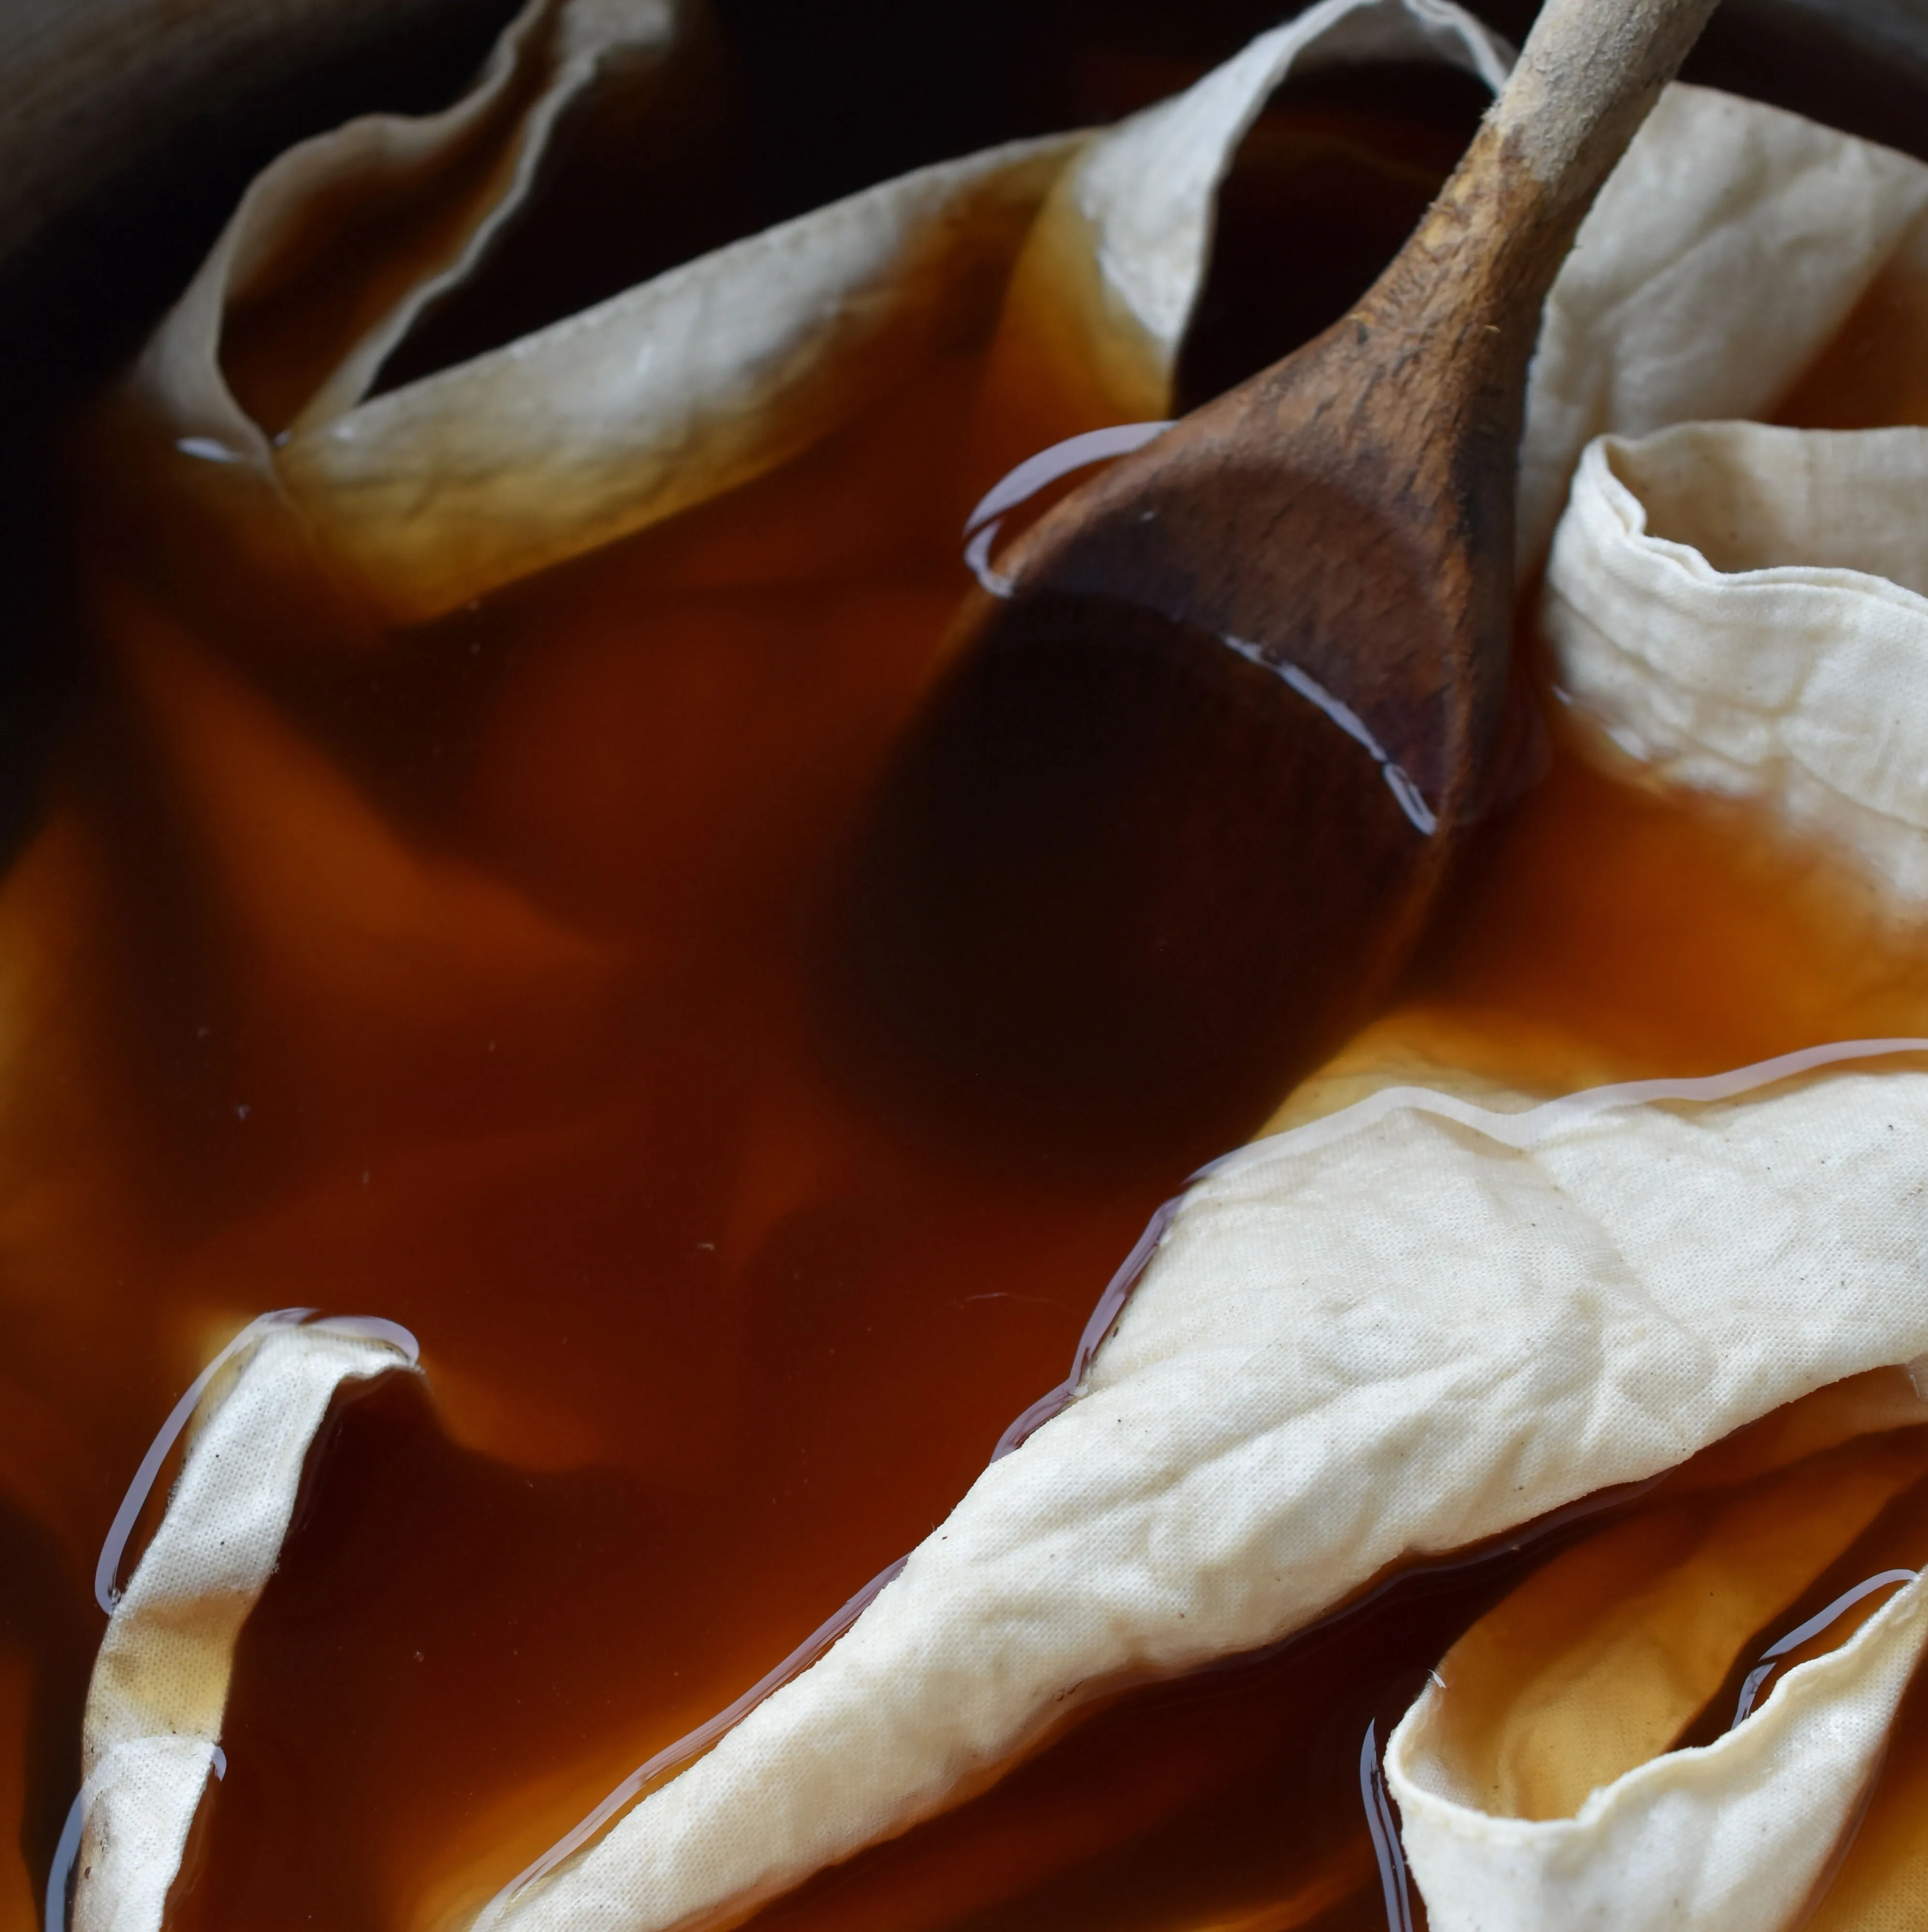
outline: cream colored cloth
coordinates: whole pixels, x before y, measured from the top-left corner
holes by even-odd
[[[495,202],[478,202],[461,250],[448,263],[406,254],[339,268],[366,278],[361,333],[344,335],[286,432],[252,420],[226,380],[223,344],[251,272],[298,233],[304,208],[345,183],[389,194],[401,161],[451,150],[487,110],[504,73],[551,62],[556,74],[516,138],[517,158],[538,152],[558,98],[589,84],[595,62],[613,49],[673,44],[672,0],[559,1],[523,16],[477,94],[436,121],[359,122],[293,148],[257,181],[193,286],[157,331],[136,372],[130,397],[177,452],[164,487],[199,501],[223,539],[286,575],[314,567],[348,604],[390,621],[414,622],[677,514],[773,468],[856,416],[940,348],[983,341],[996,322],[1006,277],[1028,242],[1045,301],[1078,357],[1100,367],[1105,417],[1163,411],[1176,353],[1207,263],[1214,193],[1246,130],[1294,62],[1447,57],[1495,81],[1504,70],[1497,43],[1465,14],[1438,0],[1329,0],[1258,41],[1189,94],[1137,117],[1094,145],[1075,135],[1025,142],[922,170],[720,250],[502,348],[370,400],[369,383],[433,294],[473,263],[491,232],[514,216],[532,164],[520,162]],[[1069,249],[1042,246],[1069,222],[1077,230]]]
[[[1549,561],[1543,616],[1565,694],[1654,778],[1736,797],[1772,800],[1792,821],[1854,853],[1896,904],[1918,908],[1928,895],[1928,430],[1907,427],[1830,433],[1729,422],[1684,424],[1642,439],[1601,438],[1585,451]]]
[[[415,622],[689,508],[780,464],[862,412],[939,348],[983,335],[994,318],[1003,274],[1077,136],[1027,142],[923,170],[721,250],[500,349],[368,400],[382,364],[437,293],[473,268],[493,235],[517,216],[547,136],[569,100],[645,56],[672,59],[681,13],[677,0],[534,0],[506,34],[478,88],[443,115],[421,121],[373,116],[291,148],[254,182],[210,257],[142,354],[124,400],[167,446],[154,476],[167,495],[193,506],[229,554],[253,557],[271,580],[327,590],[346,608],[388,622]],[[346,190],[403,212],[394,243],[325,265],[348,288],[316,289],[313,302],[344,319],[320,349],[298,341],[313,376],[286,425],[252,417],[230,380],[236,323],[303,238],[304,220]],[[491,143],[499,155],[478,190],[469,184],[468,150]]]
[[[1421,0],[1409,5],[1361,5],[1357,0],[1324,0],[1287,24],[1263,35],[1186,93],[1124,124],[1080,158],[1063,184],[1096,238],[1097,267],[1110,295],[1155,347],[1166,383],[1210,261],[1216,193],[1243,139],[1288,72],[1303,74],[1336,66],[1391,60],[1429,59],[1467,69],[1497,92],[1510,70],[1510,54],[1504,44],[1459,8]]]
[[[1666,1470],[1729,1430],[1836,1378],[1927,1353],[1928,1076],[1840,1071],[1749,1100],[1481,1115],[1441,1096],[1393,1096],[1235,1154],[1188,1194],[1125,1316],[1071,1406],[983,1476],[844,1639],[579,1858],[490,1909],[491,1925],[654,1932],[754,1901],[934,1810],[1012,1761],[1069,1697],[1130,1669],[1176,1669],[1298,1629],[1390,1562],[1495,1534],[1598,1487]],[[994,346],[1027,302],[1059,316],[1057,345],[1114,416],[1166,410],[1171,370],[1205,266],[1215,187],[1267,93],[1297,58],[1442,54],[1492,78],[1501,56],[1483,30],[1438,0],[1330,0],[1179,98],[1104,135],[1028,143],[926,170],[711,256],[521,341],[369,400],[366,388],[436,277],[460,273],[473,249],[382,280],[277,440],[238,402],[221,362],[234,292],[313,188],[354,177],[373,137],[345,130],[277,164],[148,351],[129,397],[162,446],[161,484],[262,566],[388,621],[420,619],[712,497],[820,440],[945,345]],[[1549,609],[1564,687],[1683,783],[1720,782],[1805,824],[1851,800],[1885,836],[1928,750],[1899,704],[1876,760],[1815,700],[1864,630],[1795,638],[1784,600],[1765,632],[1729,620],[1736,554],[1770,570],[1800,505],[1779,479],[1756,494],[1780,505],[1735,553],[1663,496],[1664,465],[1623,439],[1695,417],[1768,411],[1919,232],[1928,169],[1765,107],[1675,88],[1608,185],[1550,299],[1522,452],[1521,545],[1537,561],[1578,468],[1580,488],[1549,565]],[[1738,1829],[1840,1815],[1912,1660],[1919,1627],[1911,1594],[1825,1665],[1803,1666],[1707,1762],[1633,1772],[1633,1796],[1581,1816],[1554,1864],[1486,1858],[1485,1846],[1543,1842],[1464,1804],[1425,1752],[1421,1706],[1395,1758],[1423,1824],[1414,1860],[1439,1932],[1480,1924],[1489,1894],[1523,1928],[1669,1924],[1612,1876],[1629,1846],[1659,1860],[1677,1822],[1734,1801]],[[532,7],[503,58],[571,76],[577,10]],[[1702,721],[1744,714],[1762,652],[1790,663],[1761,755]],[[1732,1875],[1711,1864],[1705,1922],[1765,1932],[1783,1906]],[[609,44],[673,52],[675,16],[645,5],[583,16]],[[1786,1768],[1810,1714],[1838,1733],[1820,1797]],[[1658,556],[1708,592],[1652,627]],[[1897,881],[1906,866],[1847,826],[1837,829]],[[1711,695],[1684,714],[1669,694],[1687,666]],[[512,213],[514,168],[502,203],[477,203],[468,236]]]
[[[1543,556],[1582,448],[1598,434],[1639,435],[1686,419],[1770,414],[1872,287],[1928,244],[1928,170],[1914,160],[1774,109],[1700,88],[1671,86],[1602,191],[1549,295],[1530,382],[1519,486],[1519,538],[1522,562],[1530,568]]]
[[[210,1773],[217,1771],[221,1723],[238,1633],[278,1562],[310,1446],[340,1384],[413,1365],[413,1346],[382,1325],[326,1322],[298,1328],[264,1320],[239,1337],[238,1371],[223,1392],[208,1400],[163,1516],[112,1615],[90,1682],[82,1742],[83,1816],[71,1918],[75,1932],[160,1932],[166,1899]]]
[[[1549,1824],[1491,1818],[1453,1802],[1450,1772],[1426,1755],[1427,1720],[1440,1694],[1430,1687],[1388,1754],[1387,1776],[1400,1804],[1406,1846],[1434,1923],[1504,1932],[1546,1927],[1664,1927],[1697,1932],[1795,1924],[1882,1754],[1888,1727],[1928,1639],[1928,1586],[1910,1586],[1840,1652],[1797,1670],[1758,1715],[1704,1751],[1662,1756],[1590,1796],[1574,1820]]]
[[[1893,923],[1917,926],[1928,884],[1928,430],[1910,426],[1825,431],[1718,420],[1595,438],[1582,453],[1548,560],[1541,614],[1561,697],[1620,776],[1753,802],[1860,868]],[[1760,1707],[1711,1747],[1653,1754],[1585,1791],[1564,1816],[1517,1816],[1473,1777],[1453,1738],[1452,1658],[1391,1739],[1385,1768],[1431,1923],[1444,1932],[1527,1932],[1541,1927],[1774,1928],[1801,1918],[1880,1762],[1888,1726],[1928,1638],[1928,1581],[1904,1587],[1840,1650],[1795,1669]],[[1926,172],[1910,161],[1702,98],[1705,151],[1755,165],[1732,179],[1709,170],[1651,225],[1677,249],[1681,208],[1703,214],[1685,255],[1720,256],[1733,280],[1734,328],[1714,321],[1677,262],[1585,248],[1636,188],[1658,196],[1673,170],[1624,169],[1602,200],[1550,314],[1536,386],[1541,460],[1550,473],[1579,426],[1644,428],[1685,413],[1767,408],[1789,388],[1875,282],[1920,308]],[[1573,300],[1585,278],[1624,297],[1602,311],[1627,316],[1618,371],[1586,354],[1588,323]],[[1645,161],[1679,127],[1682,92],[1642,138]]]
[[[1520,1817],[1490,1804],[1451,1736],[1450,1706],[1468,1691],[1459,1682],[1458,1654],[1481,1639],[1478,1630],[1448,1656],[1389,1743],[1384,1770],[1402,1820],[1405,1847],[1435,1924],[1495,1932],[1536,1932],[1539,1928],[1663,1928],[1707,1932],[1798,1923],[1881,1761],[1889,1725],[1928,1640],[1928,1580],[1904,1583],[1840,1648],[1791,1670],[1760,1706],[1711,1745],[1670,1752],[1665,1732],[1632,1768],[1589,1789],[1568,1816]],[[1666,1582],[1723,1623],[1706,1652],[1714,1688],[1741,1641],[1807,1581],[1800,1570],[1776,1575],[1776,1550],[1810,1556],[1784,1515],[1738,1539],[1744,1564],[1684,1564]],[[1642,1663],[1681,1670],[1676,1655],[1641,1656],[1644,1632],[1630,1628],[1598,1676],[1584,1709],[1534,1708],[1529,1720],[1546,1733],[1577,1722],[1609,1729]],[[1660,1613],[1639,1571],[1611,1547],[1579,1553],[1594,1565],[1599,1598],[1651,1617]],[[1880,1486],[1865,1500],[1825,1483],[1818,1486],[1822,1527],[1845,1545],[1886,1493]],[[1531,1630],[1496,1661],[1530,1695]],[[1730,1517],[1785,1501],[1785,1489],[1731,1507]],[[1671,1714],[1679,1723],[1693,1715],[1691,1694]]]
[[[1018,261],[1006,313],[1024,319],[1040,376],[1082,428],[1168,415],[1179,351],[1210,265],[1218,190],[1246,135],[1285,77],[1337,65],[1393,60],[1435,61],[1462,68],[1497,89],[1510,66],[1510,50],[1466,11],[1444,0],[1324,0],[1258,38],[1185,94],[1136,115],[1084,148],[1059,176]]]

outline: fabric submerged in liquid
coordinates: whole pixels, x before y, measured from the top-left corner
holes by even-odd
[[[1919,253],[1928,168],[1749,102],[1671,89],[1587,224],[1550,301],[1522,458],[1522,538],[1559,692],[1557,770],[1468,903],[1509,892],[1546,932],[1582,916],[1537,895],[1564,871],[1620,862],[1653,826],[1720,854],[1742,800],[1768,883],[1858,880],[1861,976],[1762,981],[1727,1030],[1631,990],[1588,1031],[1550,952],[1528,998],[1450,934],[1405,998],[1290,1096],[1252,1073],[1276,1132],[1229,1153],[1152,1120],[1171,1172],[989,1174],[869,1108],[812,1034],[807,981],[839,840],[919,700],[967,578],[955,526],[1005,468],[1045,442],[1171,412],[1219,189],[1280,83],[1353,62],[1438,61],[1492,86],[1504,50],[1445,0],[1330,0],[1111,129],[1017,143],[921,170],[669,272],[511,344],[383,388],[383,373],[493,238],[540,218],[546,142],[581,102],[679,86],[701,28],[693,8],[536,0],[445,115],[364,122],[303,145],[256,183],[196,282],[89,428],[106,781],[76,760],[57,810],[0,896],[20,1070],[6,1132],[34,1150],[11,1237],[31,1278],[154,1282],[151,1348],[185,1381],[251,1314],[298,1299],[406,1321],[421,1376],[365,1390],[342,1432],[474,1501],[447,1542],[328,1514],[334,1382],[410,1366],[406,1350],[322,1324],[262,1340],[217,1391],[115,1614],[88,1707],[73,1922],[91,1932],[220,1931],[275,1891],[246,1828],[300,1750],[239,1745],[224,1779],[224,1714],[269,1741],[288,1659],[357,1618],[371,1740],[430,1730],[445,1788],[386,1792],[367,1774],[367,1844],[333,1861],[352,1873],[319,1894],[396,1931],[739,1922],[841,1861],[862,1861],[1050,1750],[1073,1715],[1321,1625],[1407,1565],[1502,1541],[1613,1485],[1660,1483],[1651,1510],[1552,1554],[1510,1596],[1474,1607],[1396,1732],[1384,1789],[1436,1932],[1795,1922],[1865,1796],[1928,1626],[1905,1582],[1714,1743],[1679,1746],[1743,1652],[1914,1480],[1918,1404],[1899,1366],[1928,1354],[1918,539],[1928,466],[1897,400],[1888,423],[1825,421],[1827,367],[1860,304]],[[421,1624],[462,1644],[461,1592],[511,1586],[490,1568],[517,1510],[541,1552],[524,1615],[564,1661],[477,1650],[439,1693],[436,1644],[304,1568],[301,1538],[325,1516],[342,1575],[436,1599],[407,1547],[454,1550],[455,1598]],[[1070,1401],[985,1468],[1000,1430],[1045,1391],[1134,1227],[1198,1161]],[[808,1667],[646,1792],[623,1776],[721,1711],[907,1550],[900,1572]],[[1840,1430],[1676,1504],[1665,1486],[1838,1384]],[[1380,1909],[1363,1813],[1271,1931]],[[1603,1080],[1735,1068],[1827,1040],[1870,1043],[1743,1078],[1540,1114],[1536,1100]],[[1570,1609],[1563,1578],[1641,1576],[1646,1616],[1617,1635]],[[85,1390],[137,1460],[152,1366]],[[1724,1592],[1691,1667],[1650,1669],[1705,1584]],[[205,1652],[185,1702],[143,1630],[166,1614]],[[1746,964],[1742,928],[1683,916],[1711,974]],[[1594,838],[1565,866],[1531,856],[1535,824]],[[222,1509],[249,1513],[246,1574],[222,1569]],[[610,1550],[623,1580],[598,1585],[571,1552]],[[1509,1675],[1526,1630],[1547,1653],[1539,1678]],[[143,1013],[172,1028],[164,1051],[126,1042]]]

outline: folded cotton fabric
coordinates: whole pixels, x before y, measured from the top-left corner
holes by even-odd
[[[647,1931],[733,1921],[815,1870],[929,1816],[1008,1769],[1080,1697],[1288,1636],[1402,1561],[1462,1549],[1606,1486],[1658,1476],[1736,1428],[1834,1382],[1928,1354],[1928,1076],[1894,1042],[1857,1043],[1719,1082],[1567,1100],[1395,1090],[1228,1156],[1186,1192],[1069,1401],[988,1469],[833,1645],[639,1804],[622,1800],[487,1908],[488,1927]],[[691,510],[823,443],[910,374],[963,348],[999,371],[1049,365],[1065,428],[1161,416],[1209,258],[1216,191],[1273,88],[1320,62],[1446,58],[1496,84],[1506,50],[1446,0],[1326,0],[1181,95],[1109,130],[1032,141],[930,167],[733,245],[474,360],[373,394],[382,363],[518,212],[551,125],[579,94],[667,71],[685,23],[675,7],[537,0],[465,104],[427,122],[364,122],[295,150],[265,173],[114,406],[133,482],[271,590],[293,643],[309,603],[366,628],[417,622]],[[1521,460],[1522,558],[1546,566],[1544,623],[1579,733],[1643,782],[1745,796],[1770,824],[1834,840],[1906,916],[1928,887],[1919,430],[1812,431],[1697,419],[1771,413],[1873,286],[1922,245],[1928,168],[1765,106],[1674,88],[1603,193],[1549,301]],[[1422,1700],[1387,1760],[1438,1927],[1669,1924],[1662,1900],[1692,1898],[1690,1922],[1764,1932],[1795,1912],[1861,1786],[1927,1628],[1911,1585],[1832,1658],[1802,1667],[1723,1744],[1637,1765],[1567,1819],[1519,1819],[1482,1808]],[[156,1924],[214,1751],[233,1637],[274,1561],[304,1452],[337,1380],[392,1364],[376,1343],[304,1330],[268,1338],[209,1420],[103,1651],[91,1718],[82,1925],[135,1932]],[[224,786],[257,751],[370,843],[388,836],[373,809],[226,691],[230,664],[127,598],[107,610],[132,690],[164,742],[190,710],[235,757],[182,766],[238,868],[248,821]],[[331,262],[341,323],[268,407],[248,314],[314,207],[346,190],[404,204],[447,175],[440,217],[385,251]],[[600,956],[495,890],[403,860],[382,869],[409,916],[445,889],[486,914],[532,986],[595,976]],[[143,1618],[163,1592],[170,1628],[208,1632],[188,1707]],[[212,1564],[227,1511],[253,1526],[241,1571]],[[1735,1848],[1786,1831],[1790,1849],[1765,1868]],[[1792,1829],[1802,1764],[1819,1795]]]
[[[210,1366],[231,1377],[194,1413],[208,1375],[190,1390],[157,1451],[191,1418],[199,1424],[163,1517],[122,1593],[109,1595],[112,1610],[90,1683],[82,1744],[83,1786],[52,1880],[55,1912],[71,1873],[74,1932],[157,1932],[208,1778],[220,1774],[220,1724],[239,1631],[277,1563],[310,1447],[342,1384],[414,1366],[413,1339],[383,1322],[334,1322],[299,1326],[308,1311],[296,1310],[251,1323]],[[155,1471],[144,1468],[121,1516],[129,1524]],[[118,1524],[104,1563],[110,1572],[125,1528]]]

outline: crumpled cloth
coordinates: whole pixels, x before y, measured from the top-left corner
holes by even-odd
[[[341,1384],[414,1366],[412,1346],[374,1325],[333,1322],[294,1327],[267,1317],[239,1336],[232,1380],[201,1406],[196,1432],[161,1521],[114,1606],[94,1670],[85,1712],[79,1839],[71,1922],[76,1932],[160,1932],[167,1897],[208,1777],[221,1774],[218,1742],[238,1634],[280,1559],[307,1453]]]
[[[1288,1635],[1402,1558],[1463,1546],[1609,1484],[1653,1477],[1778,1406],[1927,1353],[1928,1076],[1822,1062],[1756,1073],[1720,1092],[1475,1108],[1445,1095],[1391,1091],[1222,1160],[1188,1192],[1074,1401],[984,1475],[837,1644],[579,1858],[496,1901],[491,1926],[658,1929],[726,1918],[997,1775],[1073,1697],[1132,1670],[1175,1669]],[[264,176],[121,398],[168,502],[281,586],[302,585],[370,623],[416,621],[717,496],[820,440],[942,346],[983,345],[995,370],[1023,319],[1050,311],[1069,427],[1160,414],[1209,249],[1212,197],[1243,134],[1288,68],[1322,59],[1444,57],[1495,80],[1504,52],[1447,0],[1327,0],[1180,97],[1105,133],[1027,143],[923,170],[708,256],[515,344],[370,399],[379,362],[508,212],[542,110],[451,110],[445,139],[499,142],[505,199],[471,207],[451,253],[411,275],[374,262],[329,349],[269,423],[235,388],[236,300],[305,194],[355,178],[376,195],[442,136],[365,124],[295,150]],[[1546,564],[1546,627],[1580,728],[1647,781],[1741,794],[1873,870],[1906,914],[1928,830],[1928,730],[1912,696],[1920,613],[1919,452],[1907,432],[1873,426],[1859,438],[1702,420],[1768,414],[1801,390],[1868,299],[1921,260],[1928,168],[1769,108],[1673,88],[1603,193],[1549,301],[1522,452],[1522,561]],[[1643,1761],[1558,1818],[1504,1816],[1459,1774],[1431,1693],[1395,1737],[1387,1768],[1435,1928],[1785,1924],[1857,1795],[1928,1626],[1910,1585],[1831,1657],[1797,1667],[1720,1746]],[[604,49],[673,58],[675,14],[532,5],[478,94],[585,85]],[[101,1852],[97,1896],[162,1898],[181,1838],[133,1833]],[[1765,1835],[1778,1849],[1765,1867],[1726,1848]]]

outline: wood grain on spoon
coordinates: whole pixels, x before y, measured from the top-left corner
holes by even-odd
[[[1595,194],[1713,10],[1714,0],[1551,0],[1465,156],[1405,247],[1350,314],[1304,348],[1202,408],[1063,500],[998,560],[1009,595],[975,594],[961,615],[932,699],[874,804],[847,902],[840,982],[847,1026],[892,1078],[1058,1150],[1114,1157],[1151,1113],[1209,1142],[1241,1130],[1381,999],[1410,950],[1488,785],[1506,695],[1513,605],[1515,479],[1527,369],[1546,293]]]

